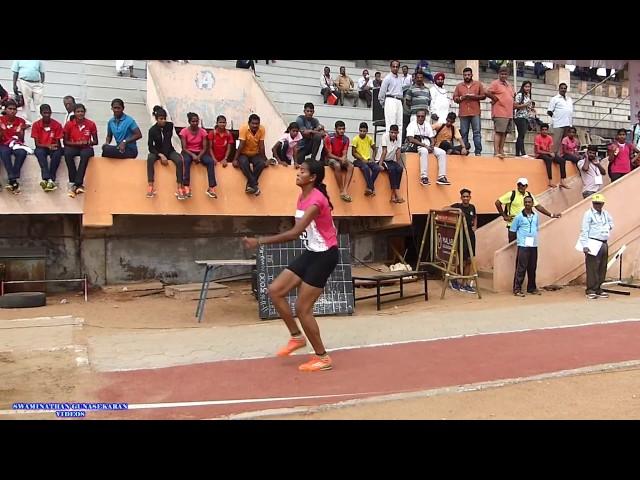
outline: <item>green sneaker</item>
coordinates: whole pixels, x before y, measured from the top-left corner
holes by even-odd
[[[49,181],[48,179],[46,191],[54,191],[58,188],[56,184],[50,179]]]
[[[46,180],[41,180],[39,184],[41,188],[45,191],[47,191],[47,187],[48,183]]]

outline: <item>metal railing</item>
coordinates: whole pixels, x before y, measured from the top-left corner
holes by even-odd
[[[612,78],[618,73],[617,72],[613,73],[612,73],[604,79],[592,87],[577,100],[573,103],[574,105],[581,101],[584,98],[593,91],[599,86],[602,85],[608,81]]]

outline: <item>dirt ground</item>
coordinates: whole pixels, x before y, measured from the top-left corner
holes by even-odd
[[[271,419],[302,420],[417,420],[483,420],[516,419],[522,420],[601,419],[615,420],[640,419],[640,368],[602,373],[593,373],[576,376],[533,381],[476,391],[441,394],[430,397],[370,403],[302,414],[282,415],[267,417]]]
[[[488,419],[511,418],[528,419],[595,418],[640,419],[640,369],[615,371],[523,383],[470,392],[440,394],[431,397],[373,403],[301,415],[297,414],[278,418],[317,419]],[[69,315],[85,319],[82,327],[73,327],[73,341],[74,345],[86,345],[89,337],[122,332],[229,326],[239,327],[262,323],[257,316],[257,310],[248,282],[231,282],[229,297],[208,300],[203,323],[198,324],[194,316],[196,302],[166,298],[163,294],[134,298],[131,293],[106,294],[100,291],[92,292],[88,304],[76,292],[48,295],[47,306],[30,309],[0,310],[0,320]],[[91,401],[87,394],[98,386],[89,366],[77,364],[77,352],[69,347],[50,351],[0,350],[0,409],[10,409],[12,402]],[[422,309],[435,312],[453,309],[463,312],[516,306],[519,300],[510,295],[487,293],[481,302],[475,296],[448,292],[445,301],[439,300],[440,286],[433,281],[430,285],[430,301],[425,303],[419,298],[403,300],[385,307],[380,315],[397,315]],[[583,298],[582,288],[571,287],[536,298],[528,297],[527,302],[557,303],[560,309],[565,301]],[[374,299],[358,303],[358,315],[376,313]],[[413,284],[407,290],[418,292],[421,285]]]

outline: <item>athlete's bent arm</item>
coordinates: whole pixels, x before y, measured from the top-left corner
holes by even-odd
[[[258,245],[263,244],[279,243],[289,241],[298,238],[306,228],[320,213],[318,206],[313,205],[306,209],[302,218],[296,222],[293,228],[285,232],[271,236],[252,238],[243,237],[243,241],[245,248],[250,249],[256,248]]]

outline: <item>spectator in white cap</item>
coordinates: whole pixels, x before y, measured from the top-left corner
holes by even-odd
[[[513,242],[516,238],[516,232],[511,232],[510,228],[514,218],[524,210],[524,198],[532,198],[534,208],[543,214],[552,218],[561,218],[561,213],[554,214],[550,213],[546,208],[539,204],[533,195],[527,190],[528,186],[528,179],[524,177],[520,177],[517,181],[517,189],[507,192],[497,199],[495,203],[498,212],[503,218],[506,223],[509,243]]]
[[[603,194],[597,193],[592,196],[592,208],[584,213],[579,241],[585,255],[586,274],[587,278],[586,295],[587,299],[607,298],[608,294],[602,290],[601,286],[605,279],[608,259],[608,241],[611,231],[614,227],[613,219],[609,213],[603,209],[605,198]]]

